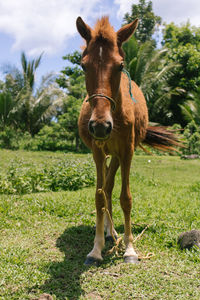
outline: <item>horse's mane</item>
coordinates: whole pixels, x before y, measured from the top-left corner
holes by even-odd
[[[116,34],[114,29],[113,26],[110,25],[109,18],[108,16],[105,16],[100,19],[98,19],[94,29],[92,33],[93,40],[96,41],[106,41],[115,44],[117,40]]]

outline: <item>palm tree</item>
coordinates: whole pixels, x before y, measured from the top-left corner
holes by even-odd
[[[41,53],[39,57],[35,59],[28,61],[26,56],[24,52],[22,52],[21,57],[21,63],[23,72],[24,86],[33,90],[35,82],[35,73],[41,62],[42,57],[43,53]]]
[[[33,135],[37,133],[41,129],[44,124],[49,124],[53,117],[55,118],[61,110],[65,96],[64,92],[59,88],[57,83],[55,82],[55,78],[54,74],[50,73],[42,78],[42,82],[35,95],[30,97],[30,103],[31,105],[29,109],[30,125],[30,133]]]
[[[10,117],[10,111],[13,109],[14,105],[13,99],[10,94],[11,93],[5,92],[1,92],[0,95],[0,125],[3,129],[7,124],[8,126],[11,120]]]
[[[49,123],[53,116],[56,116],[62,104],[64,95],[63,91],[57,86],[55,75],[51,73],[43,77],[40,86],[36,90],[34,89],[35,81],[35,73],[41,62],[42,54],[36,59],[28,61],[24,52],[22,52],[21,56],[22,72],[15,67],[7,67],[6,74],[6,80],[4,89],[11,95],[12,101],[12,106],[10,106],[9,117],[13,126],[19,128],[24,131],[28,131],[32,136],[38,132],[44,124]],[[0,106],[0,118],[1,116],[1,104]]]
[[[183,93],[184,91],[177,87],[178,88],[173,89],[168,85],[168,81],[172,74],[174,69],[179,67],[179,65],[174,63],[166,63],[165,55],[168,50],[167,48],[155,49],[154,43],[152,41],[148,41],[142,44],[138,44],[134,36],[124,45],[125,59],[126,67],[129,72],[132,79],[136,82],[143,92],[146,99],[149,110],[150,117],[152,120],[159,121],[160,119],[160,111],[167,112],[170,118],[169,107],[172,94]]]
[[[24,123],[24,130],[29,132],[33,136],[41,129],[44,124],[48,124],[52,118],[57,116],[63,104],[64,94],[62,90],[60,89],[55,81],[55,76],[52,72],[42,78],[42,82],[34,94],[32,89],[22,89],[18,96],[17,104],[14,113],[16,111],[20,112],[20,119],[23,119]]]
[[[191,93],[188,95],[188,99],[184,104],[180,105],[181,111],[185,120],[189,123],[193,120],[196,124],[200,125],[200,87],[199,87],[196,92]]]

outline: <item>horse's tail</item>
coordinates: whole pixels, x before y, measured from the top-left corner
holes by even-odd
[[[178,152],[177,147],[184,147],[180,141],[178,136],[176,135],[174,130],[169,130],[165,127],[161,126],[151,126],[147,128],[146,135],[145,139],[142,142],[142,143],[162,151],[174,151]]]

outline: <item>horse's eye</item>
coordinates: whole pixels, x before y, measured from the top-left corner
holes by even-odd
[[[119,68],[120,71],[122,71],[124,67],[124,63],[122,61]]]
[[[81,66],[84,72],[86,71],[86,68],[84,64],[82,62]]]

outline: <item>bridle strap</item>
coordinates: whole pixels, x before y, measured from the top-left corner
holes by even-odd
[[[114,100],[110,97],[106,95],[100,93],[98,94],[94,94],[87,98],[86,101],[86,102],[90,102],[93,99],[97,97],[101,97],[105,98],[110,101],[111,105],[112,112],[113,110],[114,112],[116,108],[116,104],[115,100]],[[133,102],[137,103],[137,100],[133,97],[132,93],[132,89],[131,78],[129,73],[124,67],[122,71],[122,72],[127,75],[129,83],[129,93],[131,98]]]
[[[112,112],[113,111],[115,111],[116,107],[116,102],[110,97],[106,95],[102,94],[95,94],[91,95],[88,99],[87,97],[86,102],[90,102],[92,99],[97,97],[101,97],[105,98],[110,101],[111,105]]]
[[[137,100],[133,97],[132,90],[132,82],[130,74],[124,67],[122,71],[122,72],[127,75],[129,83],[129,93],[131,98],[133,102],[137,103]]]

